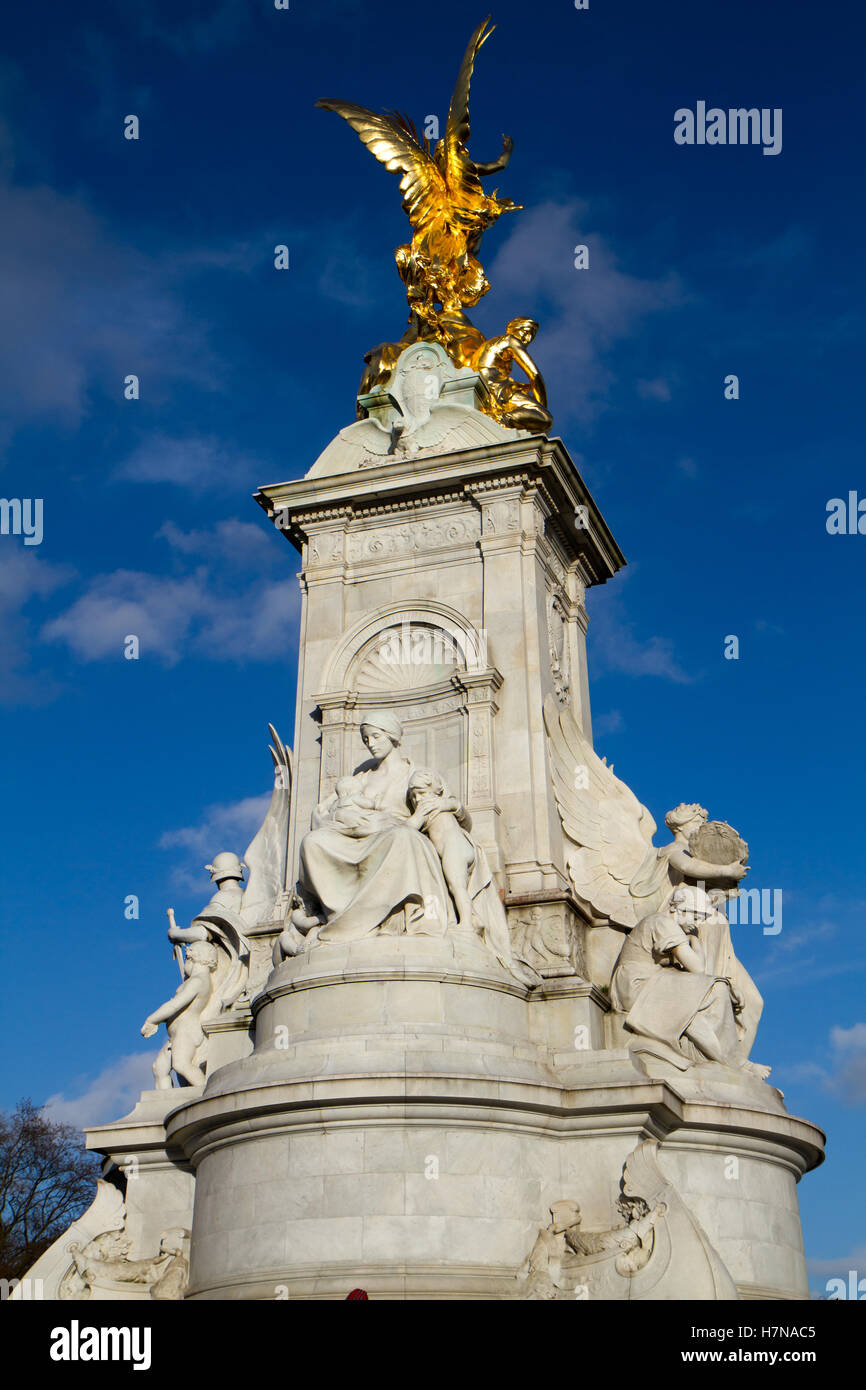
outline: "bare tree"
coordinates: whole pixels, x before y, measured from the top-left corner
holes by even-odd
[[[53,1121],[27,1098],[19,1102],[13,1114],[0,1112],[0,1278],[10,1280],[22,1277],[38,1257],[89,1206],[94,1196],[101,1165],[96,1156],[86,1153],[80,1131],[68,1123]]]

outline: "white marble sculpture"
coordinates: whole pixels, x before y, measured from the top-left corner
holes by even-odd
[[[505,442],[525,436],[525,431],[503,426],[477,408],[477,393],[490,389],[478,374],[467,368],[456,369],[439,343],[427,342],[409,345],[400,356],[387,386],[359,397],[359,406],[366,417],[342,429],[314,463],[307,476],[312,479],[395,462],[404,462],[407,457]]]
[[[654,1044],[650,1051],[683,1070],[697,1063],[716,1063],[766,1079],[770,1069],[747,1060],[754,1032],[747,1017],[746,973],[732,951],[727,917],[703,889],[686,883],[675,889],[666,910],[644,916],[625,939],[612,976],[610,992],[612,1006],[624,1014],[625,1029]]]
[[[73,1243],[84,1249],[99,1238],[123,1231],[127,1217],[124,1193],[116,1183],[100,1177],[97,1181],[95,1195],[90,1207],[59,1236],[37,1260],[27,1276],[39,1288],[41,1297],[49,1301],[70,1295],[61,1292],[67,1275],[74,1273],[74,1266],[70,1265],[69,1245]],[[10,1300],[19,1301],[27,1296],[26,1285],[18,1285],[10,1294]]]
[[[659,1167],[657,1141],[647,1140],[638,1145],[625,1162],[616,1209],[621,1221],[615,1226],[598,1230],[584,1230],[580,1205],[571,1199],[554,1202],[550,1208],[551,1224],[540,1230],[531,1252],[518,1273],[519,1298],[532,1301],[603,1300],[655,1301],[687,1298],[729,1300],[739,1297],[729,1273],[701,1226]]]
[[[731,891],[747,872],[745,857],[728,863],[709,862],[696,856],[689,844],[707,821],[707,812],[696,804],[678,806],[665,817],[675,839],[660,848],[652,843],[657,827],[649,811],[596,753],[569,709],[548,696],[543,706],[554,792],[565,834],[571,845],[566,864],[576,897],[589,909],[594,920],[630,930],[642,917],[667,905],[674,890],[683,881]]]
[[[203,1019],[213,996],[213,977],[218,965],[218,951],[210,942],[193,941],[188,947],[183,965],[184,980],[173,996],[148,1015],[141,1029],[142,1037],[149,1038],[156,1034],[160,1023],[166,1022],[168,1036],[153,1064],[154,1083],[157,1089],[172,1089],[171,1071],[175,1072],[181,1084],[196,1086],[204,1084],[206,1039],[202,1026]]]
[[[154,1036],[161,1021],[167,1023],[168,1037],[153,1066],[156,1089],[170,1089],[172,1069],[182,1084],[202,1085],[206,1077],[207,1035],[203,1025],[247,999],[251,948],[246,933],[257,924],[273,920],[285,898],[285,868],[292,767],[291,752],[283,744],[272,725],[268,726],[274,743],[269,747],[274,765],[274,784],[270,803],[261,827],[248,847],[243,861],[232,851],[221,851],[206,868],[217,890],[187,929],[176,926],[173,909],[168,909],[170,937],[183,980],[174,996],[149,1015],[140,1029],[144,1037]],[[245,872],[249,874],[246,890],[242,885]],[[186,946],[185,960],[180,951]]]
[[[535,973],[550,978],[580,975],[584,969],[578,937],[563,914],[540,905],[536,904],[525,910],[527,915],[517,917],[512,928],[512,946],[516,958]]]
[[[349,942],[380,933],[441,936],[453,931],[479,936],[504,967],[530,985],[538,978],[513,957],[505,913],[483,849],[471,839],[471,817],[437,773],[418,768],[401,751],[403,732],[400,722],[389,710],[364,715],[359,732],[371,756],[351,777],[340,778],[333,793],[313,812],[311,828],[300,843],[298,905],[273,951],[275,963],[323,942]]]
[[[100,1300],[146,1297],[159,1301],[173,1301],[182,1299],[188,1282],[189,1270],[188,1252],[190,1232],[183,1228],[173,1228],[164,1232],[156,1255],[139,1259],[131,1259],[129,1253],[132,1243],[123,1231],[107,1232],[95,1238],[82,1248],[75,1241],[66,1246],[72,1262],[60,1285],[58,1298],[69,1301]]]
[[[745,1059],[755,1039],[763,1004],[759,990],[735,956],[723,904],[747,872],[748,846],[725,823],[708,823],[706,810],[698,804],[682,804],[668,813],[665,821],[675,838],[659,848],[652,841],[657,827],[650,813],[593,749],[568,708],[549,696],[543,706],[554,792],[569,850],[566,863],[574,894],[595,924],[629,931],[667,911],[678,888],[684,885],[710,893],[704,935],[708,967],[736,981],[738,1048]]]

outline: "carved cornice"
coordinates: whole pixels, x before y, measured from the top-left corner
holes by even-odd
[[[270,485],[259,490],[255,498],[272,519],[279,519],[288,538],[300,551],[312,530],[337,524],[349,534],[376,519],[470,506],[486,513],[487,502],[510,492],[522,502],[532,499],[545,519],[547,535],[569,567],[580,558],[587,584],[603,583],[625,563],[622,554],[560,439],[523,439],[446,454],[405,460],[351,473]],[[541,527],[524,540],[533,545]],[[526,516],[517,530],[523,540]],[[576,520],[576,510],[581,509],[582,523]]]

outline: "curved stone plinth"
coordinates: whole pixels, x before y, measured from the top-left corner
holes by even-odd
[[[525,989],[475,943],[458,938],[378,937],[346,947],[322,946],[279,967],[255,1002],[256,1051],[214,1073],[202,1096],[177,1111],[168,1122],[169,1141],[182,1148],[197,1174],[189,1298],[341,1298],[359,1283],[375,1298],[521,1298],[517,1276],[553,1201],[575,1198],[588,1231],[612,1225],[624,1162],[643,1138],[658,1139],[660,1163],[746,1297],[807,1297],[795,1182],[821,1158],[823,1136],[812,1125],[787,1115],[776,1091],[761,1083],[714,1101],[706,1084],[688,1099],[674,1081],[647,1077],[626,1051],[601,1046],[604,999],[575,976],[570,995],[559,981],[555,999]]]

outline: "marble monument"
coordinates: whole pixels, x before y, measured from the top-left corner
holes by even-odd
[[[823,1157],[821,1131],[787,1111],[766,1064],[751,1059],[763,1001],[739,960],[725,909],[747,871],[749,849],[736,830],[690,802],[666,815],[671,841],[656,846],[653,817],[593,748],[586,641],[591,589],[614,579],[625,558],[552,423],[543,380],[529,352],[538,324],[520,317],[486,340],[465,314],[488,288],[478,254],[482,235],[513,202],[485,193],[482,180],[506,166],[511,145],[489,166],[469,158],[468,94],[475,59],[490,30],[480,25],[462,63],[443,140],[432,150],[406,119],[327,101],[400,182],[413,236],[395,255],[410,309],[405,336],[366,353],[355,422],[344,426],[300,479],[261,485],[255,500],[300,559],[301,621],[292,753],[271,728],[275,788],[262,828],[244,854],[221,847],[207,869],[216,892],[187,929],[169,921],[182,981],[141,1027],[147,1038],[166,1028],[153,1082],[129,1116],[87,1130],[87,1144],[106,1158],[96,1204],[32,1269],[52,1298],[341,1299],[360,1287],[373,1299],[799,1299],[808,1297],[796,1182]]]

